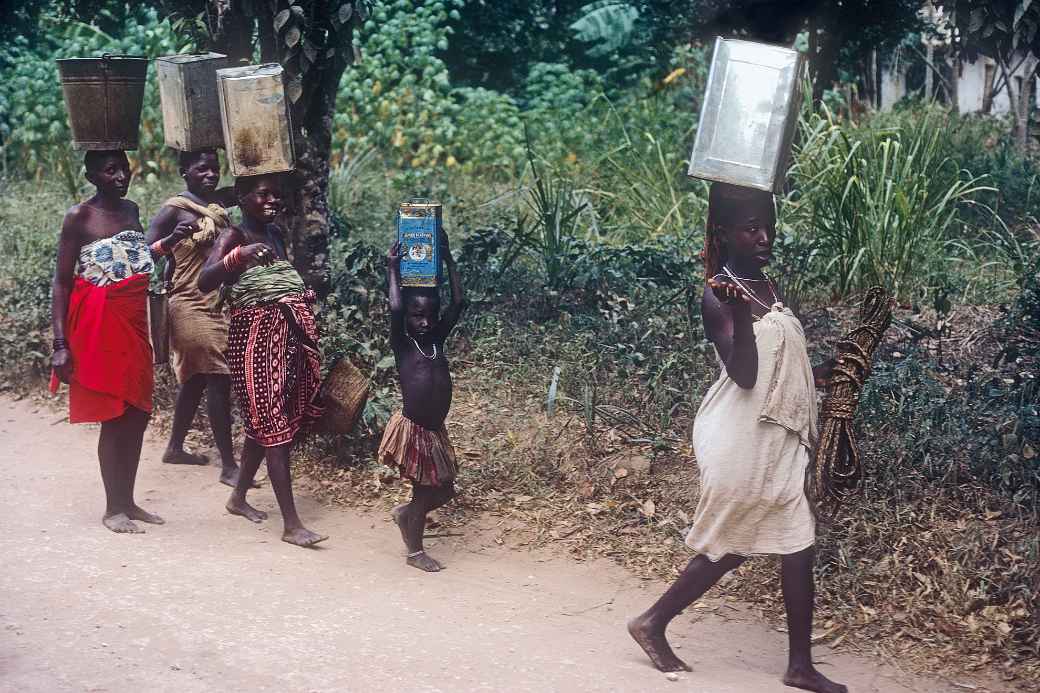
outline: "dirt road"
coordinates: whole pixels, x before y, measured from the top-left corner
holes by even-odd
[[[0,399],[5,481],[1,484],[0,581],[0,690],[7,691],[326,691],[677,691],[746,692],[783,691],[784,636],[737,610],[732,618],[684,613],[669,630],[696,671],[672,682],[652,669],[624,631],[625,618],[645,607],[661,586],[633,580],[610,564],[580,564],[542,554],[504,550],[482,535],[432,540],[429,545],[449,569],[431,576],[405,566],[397,530],[382,516],[356,514],[300,499],[304,521],[332,537],[322,548],[307,551],[280,542],[278,513],[260,527],[222,511],[227,489],[215,483],[216,469],[161,466],[157,440],[147,441],[137,488],[140,503],[165,517],[168,524],[135,536],[117,536],[101,527],[102,491],[95,458],[96,428],[59,423],[60,414],[45,406]],[[946,691],[946,684],[895,674],[890,667],[819,648],[820,669],[859,692]],[[254,493],[258,508],[277,510],[268,488]]]

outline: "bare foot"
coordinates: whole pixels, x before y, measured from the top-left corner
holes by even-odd
[[[808,669],[789,667],[783,679],[784,684],[791,687],[822,693],[848,693],[847,687],[832,681],[827,678],[810,665]]]
[[[209,464],[209,460],[206,455],[189,453],[183,450],[175,451],[167,450],[163,455],[162,462],[169,464],[178,464],[204,466]]]
[[[103,517],[103,523],[106,528],[116,533],[144,533],[144,530],[140,528],[124,513],[119,513]]]
[[[437,572],[443,569],[442,565],[423,551],[413,554],[409,554],[406,559],[406,564],[427,572]]]
[[[164,519],[159,516],[149,512],[136,505],[134,505],[126,515],[132,520],[140,521],[150,524],[160,525],[165,524]]]
[[[236,465],[223,466],[219,478],[220,483],[235,488],[239,478],[240,468]],[[254,479],[250,485],[252,489],[260,488],[261,484]]]
[[[328,535],[320,535],[305,528],[302,527],[290,530],[286,529],[283,533],[282,540],[288,543],[303,547],[310,547],[328,539]]]
[[[238,515],[244,517],[254,523],[259,523],[267,519],[268,516],[266,512],[256,509],[247,503],[244,499],[240,501],[231,497],[226,504],[226,510],[233,515]]]
[[[676,656],[667,641],[663,629],[659,630],[653,628],[645,616],[639,616],[629,621],[627,627],[630,634],[643,650],[657,669],[664,672],[692,671],[692,668]]]

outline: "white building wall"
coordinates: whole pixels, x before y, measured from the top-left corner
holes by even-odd
[[[880,104],[881,110],[886,111],[891,110],[897,102],[903,98],[906,94],[906,87],[905,70],[897,68],[895,71],[889,68],[884,68],[881,73],[880,96]]]
[[[964,61],[961,67],[961,73],[958,79],[957,90],[958,109],[960,113],[976,113],[982,110],[987,65],[991,65],[996,72],[995,83],[1003,85],[1003,81],[992,59],[981,57],[974,62]],[[889,110],[906,95],[906,63],[897,64],[895,71],[889,68],[882,69],[881,92],[881,110]],[[1002,87],[994,96],[990,112],[994,115],[1003,115],[1010,112],[1010,108],[1007,89]],[[1040,108],[1040,78],[1038,78],[1036,93],[1037,108]],[[1012,79],[1018,76],[1013,74]]]

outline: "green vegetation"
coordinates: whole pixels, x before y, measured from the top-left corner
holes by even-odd
[[[609,44],[611,55],[626,58],[625,70],[609,74],[580,41],[629,15],[608,16],[606,1],[546,31],[559,44],[532,46],[532,59],[480,81],[475,58],[458,56],[458,47],[486,37],[489,57],[504,44],[502,31],[459,39],[460,22],[473,21],[474,3],[428,0],[421,2],[377,2],[358,39],[366,61],[348,70],[338,93],[329,197],[334,222],[330,248],[334,290],[322,308],[325,353],[348,353],[373,376],[374,390],[362,428],[349,444],[326,440],[318,448],[332,463],[312,467],[312,473],[355,479],[357,495],[371,490],[370,450],[398,398],[385,326],[384,259],[397,202],[421,194],[443,201],[453,246],[473,302],[451,351],[461,393],[452,418],[469,417],[485,432],[458,441],[471,451],[462,476],[467,507],[489,507],[491,498],[544,497],[557,521],[598,522],[599,533],[645,548],[672,540],[672,549],[639,554],[638,570],[667,575],[684,555],[674,540],[691,508],[688,432],[700,396],[717,374],[714,354],[701,332],[698,301],[707,186],[684,176],[709,58],[703,45]],[[1039,164],[1010,143],[1004,122],[951,113],[934,104],[908,103],[892,113],[848,116],[806,106],[787,196],[781,202],[775,274],[790,302],[800,310],[819,358],[847,326],[860,290],[880,282],[899,294],[897,320],[862,399],[858,422],[868,471],[865,492],[821,540],[821,595],[831,615],[864,626],[861,636],[913,637],[933,643],[933,657],[980,655],[1022,680],[1040,676],[1040,591],[1036,583],[1040,510],[1040,312],[1036,223]],[[68,20],[46,19],[41,41],[16,40],[0,50],[0,65],[14,77],[0,84],[0,123],[7,174],[0,209],[0,369],[9,388],[28,375],[46,376],[50,276],[61,213],[83,190],[79,164],[70,151],[53,57],[105,51],[159,54],[181,49],[167,22],[144,8],[132,12],[119,36]],[[175,186],[172,157],[161,151],[155,80],[150,81],[132,196],[148,215]],[[775,586],[750,567],[732,590],[752,599],[775,604]],[[650,458],[651,470],[620,477],[609,461],[621,449]],[[512,31],[538,19],[513,17]]]

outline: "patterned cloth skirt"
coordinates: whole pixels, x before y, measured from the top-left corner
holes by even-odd
[[[379,447],[378,458],[385,465],[398,468],[402,476],[417,484],[427,486],[441,486],[453,481],[457,473],[457,464],[454,450],[444,426],[435,431],[424,428],[399,413],[395,413],[388,423]]]
[[[317,347],[318,334],[313,312],[302,294],[293,294],[276,301],[234,311],[231,316],[228,340],[227,360],[237,401],[244,420],[246,436],[267,448],[291,442],[302,428],[319,418],[323,411],[319,398],[321,357]]]

